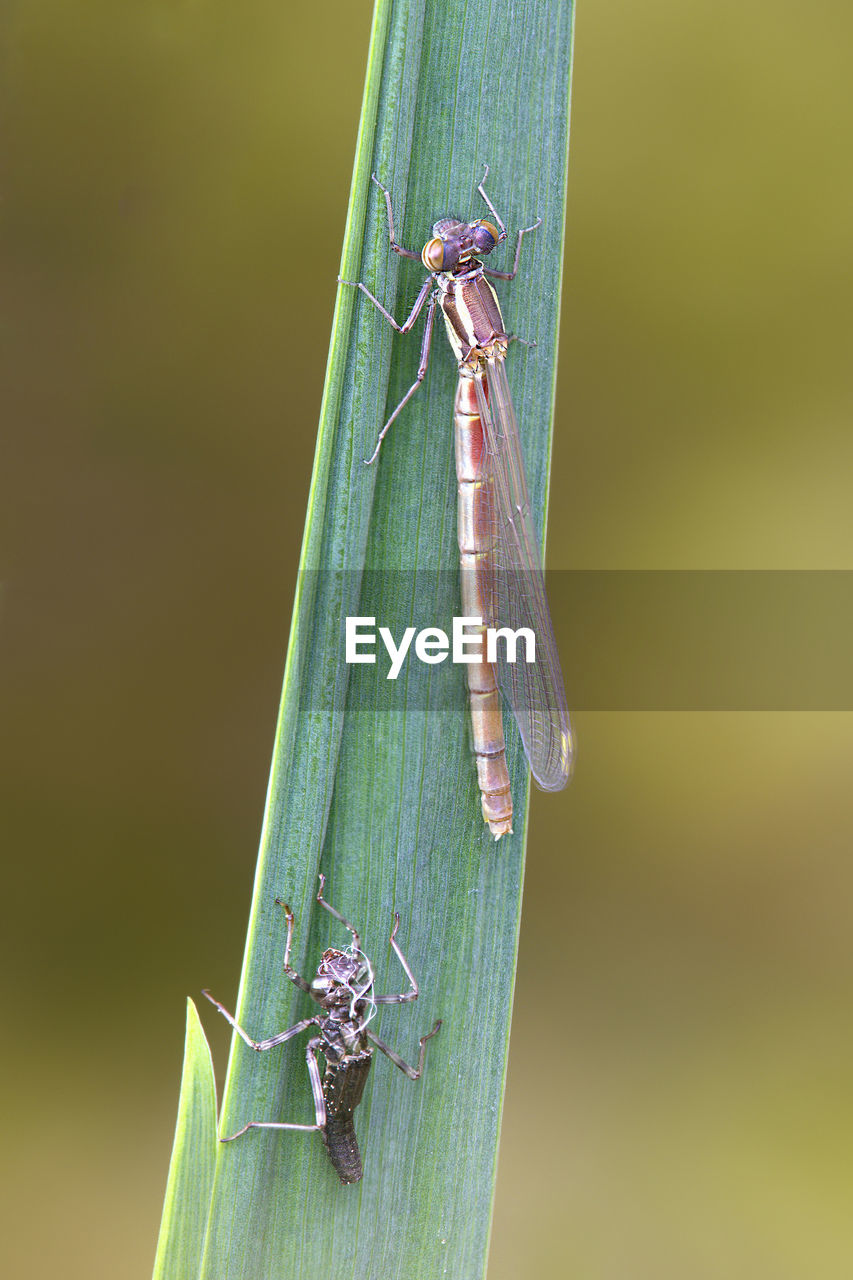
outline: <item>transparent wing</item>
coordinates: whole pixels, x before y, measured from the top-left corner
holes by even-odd
[[[566,786],[572,767],[573,742],[561,670],[546,594],[538,541],[532,519],[517,424],[503,359],[486,360],[486,378],[474,377],[477,401],[484,432],[483,478],[491,478],[492,568],[490,583],[490,625],[515,631],[522,627],[531,629],[535,636],[535,663],[525,662],[523,644],[518,645],[515,663],[506,662],[506,644],[498,644],[497,680],[516,720],[534,779],[543,790],[556,791]]]

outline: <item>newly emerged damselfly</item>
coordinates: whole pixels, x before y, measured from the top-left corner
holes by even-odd
[[[420,1038],[417,1068],[411,1067],[367,1027],[379,1005],[410,1002],[418,998],[418,987],[407,961],[395,939],[401,920],[396,912],[389,942],[410,984],[408,991],[397,994],[375,995],[373,965],[361,949],[359,935],[352,924],[323,898],[325,878],[321,873],[317,901],[352,934],[352,944],[345,949],[327,949],[310,984],[290,966],[294,921],[289,905],[276,898],[276,902],[283,907],[288,925],[283,968],[288,978],[322,1007],[324,1014],[308,1017],[267,1039],[255,1041],[208,991],[203,992],[250,1048],[262,1052],[277,1047],[313,1025],[319,1030],[306,1045],[306,1059],[315,1108],[315,1124],[304,1124],[252,1120],[221,1142],[229,1142],[253,1128],[320,1131],[331,1162],[343,1184],[354,1183],[362,1178],[363,1168],[354,1128],[353,1113],[362,1098],[375,1046],[412,1080],[418,1080],[423,1070],[426,1042],[440,1030],[439,1019],[430,1032]],[[326,1069],[321,1077],[317,1052],[323,1055]]]
[[[434,223],[433,235],[420,253],[404,248],[396,241],[390,192],[373,174],[373,180],[385,196],[391,249],[403,257],[420,260],[429,273],[407,318],[400,324],[363,283],[340,280],[361,290],[398,333],[408,333],[426,305],[427,313],[417,378],[384,425],[368,463],[374,463],[391,424],[422,383],[427,370],[436,307],[440,307],[459,369],[454,411],[463,615],[482,618],[480,641],[468,647],[474,659],[467,667],[473,738],[483,816],[496,840],[512,831],[512,803],[498,686],[511,707],[534,778],[542,790],[555,791],[565,787],[571,771],[573,744],[561,670],[546,596],[538,538],[533,524],[517,423],[504,365],[512,335],[506,332],[496,293],[486,277],[509,281],[517,274],[523,236],[539,227],[541,220],[519,231],[512,271],[488,269],[479,260],[507,239],[506,228],[485,190],[488,165],[478,190],[498,225],[481,218],[466,223],[449,217]],[[506,651],[496,653],[494,664],[486,660],[486,628],[532,631],[535,638],[535,662],[507,661]]]

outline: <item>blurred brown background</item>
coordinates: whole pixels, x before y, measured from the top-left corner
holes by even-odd
[[[307,13],[291,5],[174,0],[127,8],[95,0],[84,8],[21,2],[6,11],[4,48],[2,540],[0,608],[4,905],[4,1275],[94,1280],[150,1274],[177,1098],[186,993],[236,988],[313,449],[367,46],[370,6],[361,0]],[[560,797],[534,796],[521,959],[490,1279],[562,1274],[599,1280],[842,1277],[852,1274],[853,898],[850,715],[584,713],[576,717],[581,752],[574,785]],[[572,568],[838,568],[851,566],[850,310],[853,206],[849,69],[853,13],[846,3],[585,0],[578,14],[567,264],[549,563]],[[208,1018],[221,1072],[226,1038]],[[601,635],[618,653],[631,636]]]

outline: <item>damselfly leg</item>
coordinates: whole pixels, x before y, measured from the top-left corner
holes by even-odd
[[[375,997],[375,1003],[380,1004],[396,1004],[418,999],[419,989],[406,959],[396,939],[400,921],[399,913],[395,913],[395,920],[389,941],[410,983],[410,989],[404,993],[380,995]]]
[[[431,1031],[420,1038],[419,1045],[419,1055],[417,1068],[413,1068],[408,1064],[382,1040],[369,1030],[367,1032],[368,1037],[375,1046],[412,1080],[417,1080],[422,1074],[425,1056],[425,1048],[427,1041],[437,1034],[442,1024],[441,1020],[437,1020]]]
[[[284,1122],[251,1121],[233,1134],[227,1137],[220,1138],[220,1142],[229,1142],[241,1136],[251,1129],[292,1130],[306,1132],[323,1131],[327,1122],[327,1115],[322,1080],[316,1053],[322,1049],[322,1037],[316,1036],[310,1039],[306,1047],[306,1063],[310,1081],[315,1108],[315,1125]]]
[[[319,879],[319,889],[315,900],[351,933],[353,940],[353,946],[356,951],[360,951],[360,937],[355,927],[323,897],[323,892],[325,885],[325,875],[320,872]]]
[[[315,1124],[311,1125],[292,1123],[251,1121],[233,1134],[220,1140],[227,1143],[252,1128],[271,1128],[310,1131],[323,1128],[326,1122],[326,1115],[322,1084],[316,1052],[321,1046],[321,1037],[312,1037],[306,1048],[306,1060],[315,1106]],[[205,989],[202,993],[218,1010],[246,1044],[256,1052],[264,1052],[279,1046],[313,1025],[319,1026],[322,1020],[317,1016],[304,1019],[284,1031],[264,1040],[255,1041],[218,1000]]]

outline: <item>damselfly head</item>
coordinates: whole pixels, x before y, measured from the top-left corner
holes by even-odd
[[[455,219],[443,219],[433,225],[434,237],[425,246],[422,252],[422,261],[427,270],[434,273],[452,271],[462,263],[468,262],[474,256],[480,256],[490,253],[500,239],[500,233],[494,225],[483,219],[470,223],[463,223]]]

